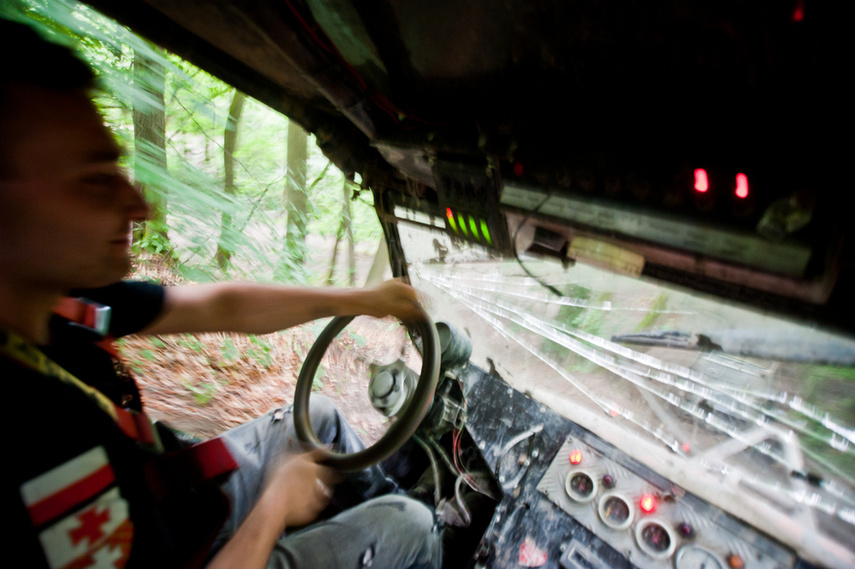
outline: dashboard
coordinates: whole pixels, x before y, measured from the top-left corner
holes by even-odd
[[[476,554],[475,567],[548,567],[566,569],[603,569],[607,568],[744,569],[805,568],[814,566],[799,558],[794,551],[719,508],[684,490],[588,431],[471,364],[462,373],[469,407],[467,429],[504,493]]]

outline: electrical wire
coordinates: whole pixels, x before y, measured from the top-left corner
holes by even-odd
[[[528,277],[532,278],[540,285],[555,295],[563,298],[565,295],[552,285],[544,281],[542,278],[535,275],[526,267],[519,255],[517,248],[517,239],[520,231],[524,225],[530,218],[533,215],[539,212],[540,208],[553,196],[549,192],[540,203],[533,209],[527,212],[516,228],[512,240],[512,248],[514,256],[519,265]]]
[[[438,507],[441,497],[439,470],[436,459],[433,454],[433,452],[430,447],[422,438],[417,435],[413,435],[414,440],[424,449],[427,454],[431,464],[434,477],[434,503],[435,507]]]
[[[464,520],[467,526],[471,523],[472,520],[471,515],[464,502],[462,499],[462,496],[460,492],[461,483],[464,482],[464,478],[461,474],[457,479],[455,483],[455,499],[458,505],[460,512],[463,514]]]

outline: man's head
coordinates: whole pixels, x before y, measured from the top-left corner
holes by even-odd
[[[0,265],[3,269],[0,279],[5,286],[25,286],[55,290],[106,285],[123,277],[129,268],[129,235],[132,221],[144,218],[146,206],[118,166],[120,150],[88,96],[94,83],[92,71],[68,50],[44,41],[26,27],[0,20],[0,57],[4,60],[0,82]]]

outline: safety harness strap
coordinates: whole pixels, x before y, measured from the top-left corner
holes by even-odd
[[[111,417],[126,436],[162,456],[147,464],[147,475],[156,496],[162,497],[173,488],[185,488],[230,472],[237,468],[237,463],[221,438],[217,438],[206,441],[167,455],[162,455],[163,447],[156,429],[145,412],[138,412],[120,407],[98,390],[83,382],[52,360],[37,347],[14,332],[0,328],[0,354],[45,376],[52,377],[85,393],[100,409]],[[57,308],[56,313],[74,323],[97,332],[103,337],[109,325],[109,308],[85,299],[65,298]],[[106,337],[100,345],[109,343],[111,347],[110,354],[117,358],[118,353],[110,337]]]
[[[217,437],[194,445],[173,453],[165,455],[147,464],[147,478],[156,496],[161,497],[167,495],[170,490],[191,487],[201,482],[213,479],[237,469],[238,465],[222,438]]]
[[[52,360],[34,345],[15,333],[7,330],[0,329],[0,353],[10,359],[45,376],[51,377],[80,390],[102,411],[109,415],[116,423],[126,436],[159,452],[163,450],[159,438],[145,413],[139,413],[119,407],[112,401],[99,391],[83,382]]]
[[[152,489],[158,498],[165,496],[170,490],[186,488],[231,472],[239,466],[221,438],[214,438],[159,457],[146,465],[147,477]],[[112,308],[84,298],[65,297],[54,309],[55,313],[71,322],[97,333],[104,339],[96,344],[118,360],[119,355],[114,338],[108,334]],[[134,432],[136,440],[152,438],[159,440],[156,429],[144,412],[137,413],[118,408],[119,414],[118,423],[125,433]]]

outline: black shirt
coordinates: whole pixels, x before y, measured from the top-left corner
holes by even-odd
[[[155,455],[125,435],[109,415],[100,409],[82,390],[0,356],[0,378],[4,387],[6,408],[2,414],[7,482],[2,489],[3,510],[12,529],[3,532],[7,555],[20,557],[25,567],[65,567],[75,562],[114,560],[120,564],[127,558],[127,567],[178,567],[199,547],[198,536],[184,531],[211,525],[203,519],[211,516],[193,491],[166,501],[156,501],[146,478],[146,468]],[[50,347],[42,350],[73,375],[96,388],[119,404],[139,408],[139,394],[117,373],[112,356],[95,345],[99,335],[56,317],[51,325],[53,335]],[[75,291],[79,295],[113,307],[111,333],[117,337],[138,331],[154,320],[161,310],[165,290],[155,284],[123,282],[97,291]]]

